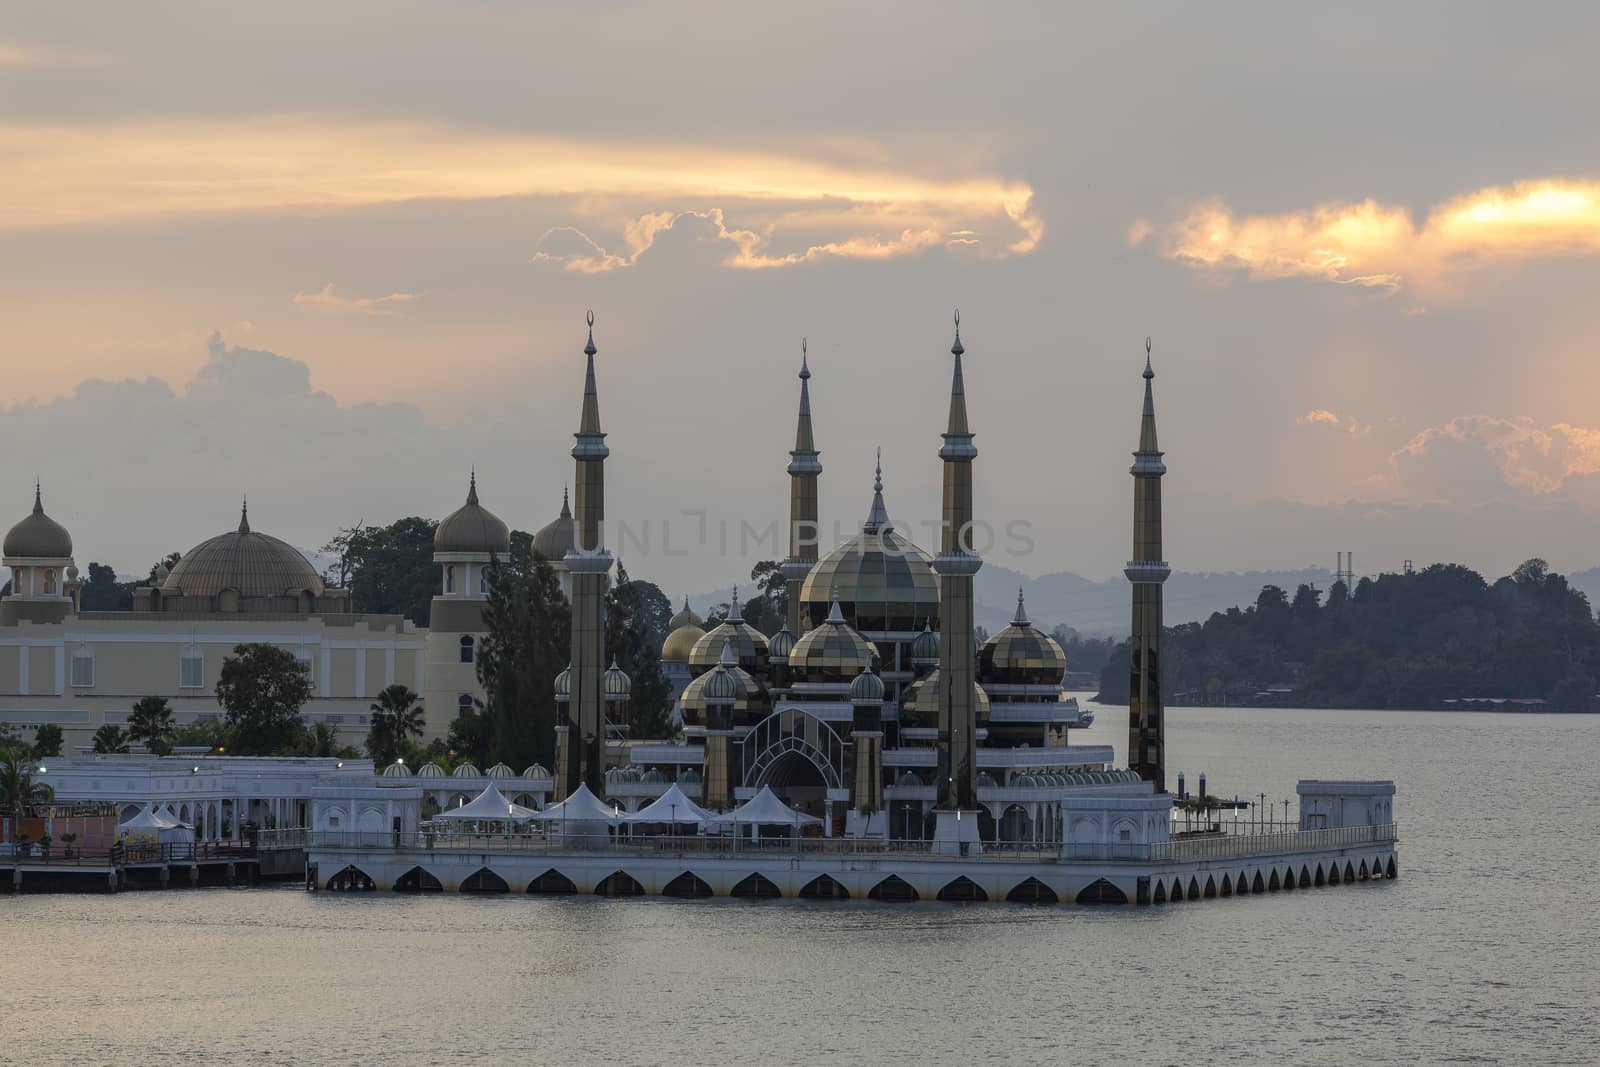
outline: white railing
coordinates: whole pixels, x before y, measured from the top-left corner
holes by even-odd
[[[1150,860],[1154,862],[1216,858],[1298,851],[1312,851],[1397,841],[1397,829],[1394,823],[1375,825],[1288,831],[1248,835],[1217,835],[1165,841],[1150,845]]]

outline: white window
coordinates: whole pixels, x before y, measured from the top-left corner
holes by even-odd
[[[203,653],[197,645],[191,644],[182,651],[180,663],[180,680],[179,684],[181,688],[202,688],[204,684],[204,660]]]
[[[95,683],[95,663],[93,650],[85,646],[81,646],[73,652],[71,660],[71,686],[76,687],[93,687]]]

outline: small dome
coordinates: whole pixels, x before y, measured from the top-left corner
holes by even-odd
[[[300,551],[280,539],[252,531],[244,506],[238,528],[206,540],[183,555],[162,584],[162,593],[186,597],[207,598],[216,596],[224,590],[233,590],[242,598],[282,597],[307,592],[318,597],[325,591],[324,583],[310,562]]]
[[[987,772],[978,774],[975,784],[977,788],[995,788],[997,784],[994,778]]]
[[[571,669],[570,665],[560,672],[554,680],[553,687],[555,697],[559,701],[570,699],[571,687]]]
[[[13,526],[5,536],[0,549],[5,557],[56,559],[67,558],[72,555],[73,547],[72,539],[68,531],[44,512],[40,488],[36,484],[36,495],[32,513]]]
[[[604,695],[609,698],[620,699],[626,698],[631,693],[631,680],[627,674],[620,669],[615,657],[610,667],[604,672],[602,680]]]
[[[938,727],[940,719],[940,689],[942,682],[942,671],[937,668],[906,690],[903,697],[901,720],[904,725],[923,727]],[[983,687],[973,682],[976,721],[981,724],[988,722],[990,710],[990,700]]]
[[[411,777],[413,773],[404,763],[402,760],[397,760],[383,769],[382,776],[387,777]]]
[[[667,780],[664,774],[659,769],[651,768],[643,773],[641,781],[647,784],[666,784]]]
[[[732,639],[724,639],[723,654],[714,668],[699,675],[686,686],[680,698],[684,721],[692,726],[703,722],[703,715],[710,704],[726,705],[731,703],[736,718],[741,718],[740,713],[765,711],[768,703],[766,691],[757,679],[738,665],[734,658]]]
[[[742,687],[734,673],[719,665],[711,674],[701,689],[701,697],[708,702],[734,702],[742,693]]]
[[[521,777],[528,779],[547,779],[551,778],[551,773],[542,765],[537,763],[524,770]]]
[[[693,622],[674,626],[668,634],[662,646],[659,658],[664,662],[689,663],[694,647],[706,635],[706,631]]]
[[[940,656],[940,641],[939,634],[931,629],[931,620],[925,620],[924,628],[912,642],[911,655],[914,661],[921,664],[936,664]]]
[[[482,772],[474,765],[470,762],[465,762],[455,768],[452,773],[452,777],[459,778],[475,778],[483,776]]]
[[[697,785],[702,784],[703,780],[699,772],[692,767],[685,767],[678,773],[677,780],[678,784],[683,785]]]
[[[503,762],[499,762],[490,767],[485,773],[485,776],[491,778],[512,778],[516,777],[515,771],[509,766]]]
[[[444,768],[437,763],[431,761],[424,764],[417,770],[416,777],[421,778],[446,778],[448,776]]]
[[[914,772],[910,770],[904,770],[895,783],[898,787],[913,787],[925,785],[921,778]]]
[[[869,704],[881,704],[884,697],[884,684],[878,675],[868,670],[858,675],[850,685],[849,698],[852,703]]]
[[[796,640],[785,621],[781,629],[769,639],[769,661],[773,663],[782,662],[786,664],[791,654]]]
[[[704,620],[690,608],[687,597],[685,597],[683,609],[672,616],[668,624],[669,631],[685,626],[702,627]]]
[[[1066,654],[1054,639],[1031,625],[1025,613],[1022,593],[1019,589],[1017,609],[1012,623],[983,643],[978,652],[978,672],[981,679],[988,682],[1025,685],[1060,685],[1067,666]]]
[[[863,672],[875,667],[879,658],[875,646],[845,623],[837,597],[834,598],[828,618],[796,641],[788,657],[790,673],[797,680],[816,683],[839,682],[852,682]]]
[[[565,489],[560,515],[536,533],[532,540],[532,550],[547,562],[560,562],[576,545],[575,525]]]
[[[437,553],[468,553],[507,556],[510,550],[510,538],[508,526],[490,511],[479,504],[473,471],[465,504],[440,522],[435,533],[433,550]]]
[[[766,677],[769,663],[769,648],[766,636],[743,620],[736,587],[735,587],[728,618],[710,631],[694,645],[689,661],[691,669],[696,674],[712,670],[720,660],[725,643],[731,639],[738,666],[756,676]]]

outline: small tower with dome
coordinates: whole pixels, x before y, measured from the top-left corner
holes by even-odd
[[[42,488],[37,482],[32,512],[13,526],[4,537],[1,562],[11,570],[11,590],[0,604],[0,625],[14,625],[23,621],[38,623],[58,622],[74,611],[73,589],[76,585],[77,571],[72,557],[73,541],[68,530],[45,512],[42,502]]]
[[[427,736],[443,736],[460,709],[484,698],[476,673],[477,648],[488,631],[483,618],[489,590],[489,572],[494,561],[510,557],[510,536],[507,524],[480,503],[473,470],[465,503],[440,522],[435,532],[433,561],[440,569],[440,592],[432,599],[426,649],[426,667],[423,700]]]

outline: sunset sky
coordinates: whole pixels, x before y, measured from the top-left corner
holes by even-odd
[[[1070,8],[1064,5],[618,4],[164,6],[15,9],[0,29],[0,500],[21,518],[38,475],[49,511],[73,530],[79,566],[106,560],[128,573],[233,525],[244,493],[256,527],[312,549],[341,526],[452,510],[476,464],[484,502],[517,527],[538,528],[558,510],[581,393],[584,309],[594,308],[611,516],[657,537],[622,549],[625,564],[676,594],[725,585],[775,549],[737,542],[737,524],[783,520],[801,338],[808,338],[825,522],[852,528],[866,513],[880,444],[889,510],[926,548],[937,501],[953,307],[960,306],[981,516],[1029,526],[1032,552],[996,548],[990,559],[1028,573],[1115,574],[1130,551],[1130,477],[1146,335],[1152,336],[1168,505],[1168,560],[1183,571],[1329,564],[1348,549],[1362,572],[1450,559],[1500,574],[1532,554],[1566,571],[1600,565],[1600,64],[1600,11],[1542,5],[1536,19],[1495,4]]]

